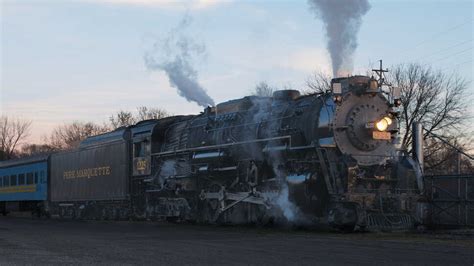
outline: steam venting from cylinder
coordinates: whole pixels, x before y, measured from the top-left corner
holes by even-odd
[[[281,170],[279,166],[283,164],[284,159],[279,152],[269,152],[268,157],[273,169],[274,177],[280,181],[281,188],[277,197],[272,199],[272,201],[281,212],[281,214],[289,223],[298,224],[306,222],[306,218],[295,203],[290,200],[290,193],[286,178],[287,173]],[[260,124],[263,122],[268,122],[267,126],[260,128],[260,133],[266,136],[273,135],[272,130],[280,127],[279,123],[277,119],[271,119],[271,112],[268,111],[265,100],[259,99],[252,99],[253,103],[253,107],[249,110],[253,115],[253,122],[256,124]],[[300,93],[293,91],[287,91],[285,92],[274,93],[275,96],[283,98],[293,96]],[[259,146],[254,146],[255,150],[250,151],[254,153],[254,158],[258,158]]]
[[[315,13],[316,17],[322,19],[324,24],[327,38],[327,48],[330,54],[333,70],[333,76],[336,77],[344,76],[351,73],[353,69],[353,54],[358,45],[357,40],[357,36],[362,20],[362,16],[366,14],[371,7],[367,0],[309,0],[310,9]]]
[[[170,85],[178,90],[179,95],[191,102],[195,102],[199,105],[205,107],[210,106],[214,106],[214,101],[207,93],[203,87],[198,83],[198,74],[193,65],[197,59],[201,59],[206,52],[206,48],[204,44],[196,43],[190,36],[186,35],[185,30],[191,23],[191,17],[185,16],[178,26],[171,31],[166,38],[157,40],[153,45],[152,49],[145,53],[144,59],[147,69],[154,71],[164,71],[168,77]]]

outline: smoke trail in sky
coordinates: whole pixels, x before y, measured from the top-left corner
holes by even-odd
[[[357,36],[362,20],[362,16],[366,14],[370,9],[370,5],[367,0],[309,0],[310,7],[318,18],[322,19],[324,24],[327,38],[327,47],[331,57],[334,77],[342,76],[351,73],[353,68],[353,55],[358,45],[357,40]]]
[[[205,54],[206,48],[204,44],[200,44],[196,42],[189,36],[185,33],[185,29],[190,25],[191,19],[187,14],[175,29],[171,31],[166,38],[158,40],[154,43],[153,48],[145,54],[144,58],[146,67],[150,70],[156,71],[157,70],[164,71],[167,75],[171,86],[176,88],[181,96],[185,98],[189,101],[195,102],[201,106],[205,107],[214,105],[214,101],[207,93],[203,87],[198,83],[198,74],[193,63]]]

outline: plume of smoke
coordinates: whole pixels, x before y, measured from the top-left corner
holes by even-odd
[[[308,0],[311,8],[315,13],[316,17],[321,18],[325,26],[327,41],[327,46],[332,60],[333,74],[336,77],[351,73],[353,66],[353,54],[357,46],[357,36],[362,20],[362,16],[366,14],[371,7],[367,0]]]
[[[288,221],[294,221],[298,211],[296,206],[290,201],[289,202],[289,197],[288,186],[284,186],[281,190],[279,195],[276,200],[276,203],[279,207],[282,210],[283,214]]]
[[[289,189],[286,178],[286,176],[281,176],[282,174],[280,170],[276,169],[274,164],[274,170],[277,174],[281,182],[281,186],[280,191],[277,198],[276,198],[275,202],[278,207],[282,212],[283,216],[287,219],[287,221],[291,223],[298,224],[306,223],[306,219],[297,205],[290,200]]]
[[[160,186],[160,190],[164,188],[166,184],[166,179],[172,176],[176,175],[176,161],[172,160],[168,160],[164,161],[160,168],[159,175],[158,173],[158,178],[154,181]]]
[[[175,168],[176,162],[173,160],[167,160],[166,162],[165,160],[160,169],[159,176],[163,178],[168,178],[166,177],[172,176],[176,174],[176,170]]]
[[[306,219],[296,204],[291,201],[290,197],[288,184],[286,178],[286,173],[279,168],[283,163],[284,159],[279,151],[268,152],[269,163],[271,163],[276,179],[280,181],[280,190],[278,194],[275,198],[271,198],[271,200],[279,210],[284,217],[289,223],[300,224],[306,222]],[[264,123],[267,125],[260,128],[260,133],[265,137],[273,136],[275,132],[279,130],[280,126],[279,120],[274,118],[269,108],[271,103],[268,99],[253,98],[252,101],[253,105],[250,111],[253,115],[253,122],[256,124]],[[252,152],[254,158],[261,158],[261,148],[257,145],[249,151]],[[252,139],[259,136],[251,136]]]
[[[178,26],[171,31],[166,38],[162,39],[156,41],[151,50],[145,53],[144,59],[147,69],[154,71],[158,70],[163,71],[167,74],[171,86],[177,89],[180,96],[191,102],[195,102],[201,106],[205,107],[214,105],[214,101],[207,93],[203,87],[198,83],[198,74],[193,64],[197,59],[201,58],[205,55],[206,51],[205,45],[195,42],[190,36],[185,33],[186,28],[191,24],[191,17],[185,16]]]

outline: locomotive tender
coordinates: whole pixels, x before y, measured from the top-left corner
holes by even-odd
[[[396,228],[411,227],[422,221],[418,214],[423,199],[420,178],[415,175],[416,163],[400,154],[396,147],[397,136],[398,94],[383,91],[381,82],[365,75],[332,79],[332,90],[324,93],[301,96],[298,91],[290,90],[276,91],[272,97],[249,96],[208,107],[199,115],[177,116],[156,120],[149,120],[84,140],[77,150],[53,154],[48,157],[49,196],[44,205],[47,213],[64,217],[91,219],[125,219],[129,218],[187,220],[209,223],[255,223],[284,222],[312,224],[327,224],[347,230],[370,227]],[[6,173],[4,163],[0,163],[0,178]]]

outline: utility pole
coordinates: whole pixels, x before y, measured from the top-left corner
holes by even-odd
[[[372,69],[372,71],[376,72],[378,76],[378,81],[380,86],[384,85],[385,83],[385,77],[384,73],[389,71],[388,70],[388,69],[383,70],[383,64],[382,60],[379,60],[380,65],[379,68],[380,69]]]

